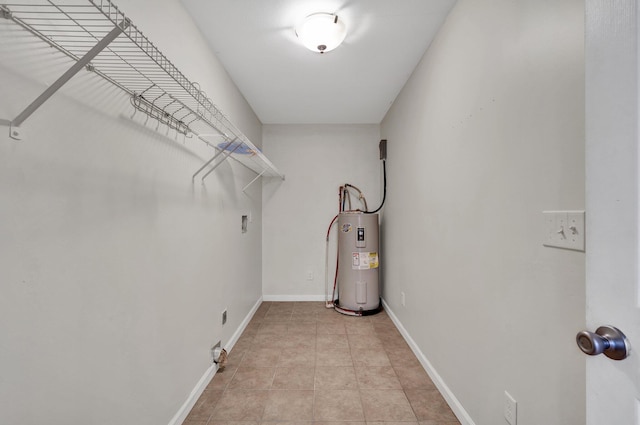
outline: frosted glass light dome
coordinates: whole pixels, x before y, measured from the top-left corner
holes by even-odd
[[[324,53],[332,50],[339,46],[346,36],[346,26],[343,21],[339,19],[337,15],[329,13],[316,13],[306,17],[304,21],[297,26],[295,30],[296,34],[306,48],[315,52]]]

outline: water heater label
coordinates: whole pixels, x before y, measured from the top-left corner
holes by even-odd
[[[347,233],[351,231],[352,229],[352,225],[349,223],[344,223],[342,227],[342,232]]]
[[[377,268],[379,267],[379,263],[378,256],[377,252],[352,252],[352,269],[357,270],[365,270]]]

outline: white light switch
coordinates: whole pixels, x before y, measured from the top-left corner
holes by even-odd
[[[545,233],[544,246],[561,248],[579,251],[585,251],[585,211],[543,211],[545,227]]]

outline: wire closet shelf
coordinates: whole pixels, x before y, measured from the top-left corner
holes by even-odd
[[[215,168],[227,158],[232,157],[258,174],[255,180],[261,176],[285,178],[269,160],[220,110],[197,85],[186,78],[131,21],[109,0],[20,0],[9,3],[0,3],[0,17],[9,19],[77,62],[73,67],[54,84],[28,107],[16,119],[4,123],[17,128],[50,96],[80,69],[85,68],[107,80],[129,94],[135,111],[140,111],[179,133],[185,135],[194,134],[201,140],[216,149],[216,155],[194,174],[193,179],[216,159]],[[205,136],[211,135],[211,129],[222,143],[215,144]]]

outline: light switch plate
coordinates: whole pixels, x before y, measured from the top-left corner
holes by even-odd
[[[585,211],[543,211],[545,230],[545,235],[543,245],[549,247],[553,247],[581,251],[585,251]]]

